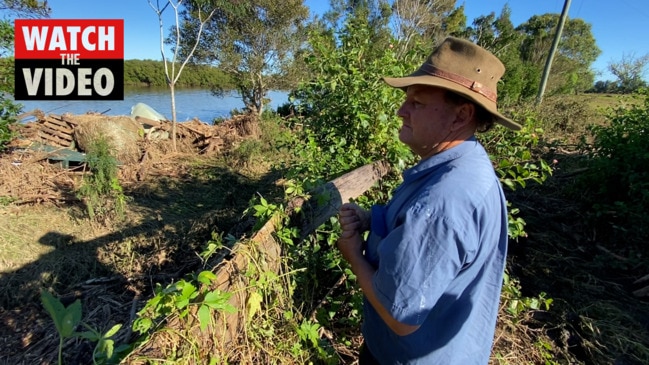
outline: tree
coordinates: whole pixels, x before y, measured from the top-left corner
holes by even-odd
[[[649,53],[637,58],[632,52],[631,54],[623,54],[622,58],[617,62],[609,62],[608,67],[609,71],[615,76],[617,77],[617,90],[621,93],[630,93],[635,92],[639,89],[648,85],[644,78],[649,62]]]
[[[293,58],[303,46],[306,39],[306,28],[305,23],[308,17],[308,9],[303,5],[302,0],[286,0],[282,1],[268,0],[245,0],[234,2],[226,0],[213,0],[207,1],[186,3],[182,27],[183,40],[193,39],[198,30],[195,24],[196,11],[201,7],[214,12],[214,17],[205,24],[204,34],[196,50],[196,62],[213,63],[230,76],[247,110],[260,116],[266,103],[265,99],[268,91],[276,88],[278,80],[275,76],[284,72],[292,65]],[[229,92],[220,85],[214,85],[213,91],[217,96]],[[192,48],[184,41],[180,41],[180,54],[185,54]]]
[[[537,89],[540,72],[539,68],[523,61],[521,57],[521,47],[524,37],[521,33],[516,30],[511,20],[511,10],[506,4],[497,18],[494,13],[476,18],[470,27],[467,27],[463,35],[494,54],[502,61],[506,68],[506,72],[503,78],[503,82],[499,83],[498,98],[501,104],[511,104],[535,95]]]
[[[411,49],[413,43],[419,43],[425,40],[431,41],[435,43],[446,35],[447,31],[445,28],[446,20],[455,8],[456,0],[395,0],[392,6],[394,17],[394,26],[395,36],[398,41],[397,55],[401,55]],[[457,20],[457,17],[453,17],[452,20]]]
[[[0,11],[11,13],[19,17],[48,17],[51,10],[48,5],[46,0],[45,1],[35,0],[0,0]]]
[[[397,58],[394,48],[376,52],[374,43],[369,41],[373,34],[380,34],[381,30],[375,28],[366,13],[358,9],[346,14],[342,27],[333,32],[327,29],[311,33],[309,40],[310,48],[307,65],[314,76],[291,93],[291,98],[295,100],[298,117],[294,120],[302,125],[298,140],[307,142],[295,145],[295,153],[310,162],[308,169],[308,178],[325,178],[378,159],[387,160],[401,167],[412,159],[412,155],[407,147],[393,137],[401,123],[395,112],[403,100],[403,91],[386,86],[379,76],[386,75],[406,75],[418,67],[422,56],[410,53],[404,57]]]
[[[179,7],[184,1],[180,0],[175,3],[171,0],[163,0],[164,6],[160,7],[160,0],[156,0],[156,5],[153,5],[152,0],[148,0],[149,5],[156,13],[159,19],[160,35],[160,49],[164,65],[166,81],[170,89],[171,101],[172,123],[172,140],[173,150],[177,151],[176,138],[176,117],[175,94],[175,86],[184,68],[193,55],[201,39],[202,31],[205,25],[217,11],[214,9],[203,12],[200,6],[196,7],[194,18],[197,22],[194,26],[198,29],[191,39],[183,38],[180,30],[179,13]],[[171,6],[175,15],[175,24],[172,41],[176,45],[171,61],[167,59],[164,46],[164,34],[163,13],[169,6]],[[176,71],[179,49],[181,42],[185,44],[189,49],[184,51],[184,59]]]
[[[13,94],[14,90],[14,61],[12,56],[14,45],[14,30],[13,21],[8,18],[0,20],[0,81],[0,101],[5,100],[2,94],[6,93]],[[14,17],[32,17],[36,18],[49,16],[50,9],[47,5],[47,1],[25,0],[0,0],[0,13]]]
[[[593,36],[590,24],[581,19],[568,19],[565,24],[553,63],[553,71],[548,82],[548,90],[552,93],[562,93],[583,91],[592,87],[594,80],[594,74],[590,67],[601,53]],[[515,29],[525,35],[521,49],[521,56],[523,60],[542,69],[545,63],[553,41],[560,14],[549,14],[535,15]]]
[[[6,96],[14,94],[14,57],[12,56],[14,45],[14,30],[13,21],[8,17],[33,17],[35,18],[48,16],[50,11],[46,1],[28,0],[0,0],[0,13],[10,16],[0,20],[0,150],[2,150],[6,142],[10,141],[13,135],[10,125],[17,122],[15,116],[21,111],[22,105],[14,103],[12,99]]]

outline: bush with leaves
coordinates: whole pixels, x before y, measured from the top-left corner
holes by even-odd
[[[85,204],[90,219],[100,222],[106,223],[115,218],[123,220],[125,208],[129,198],[125,195],[118,179],[118,161],[111,153],[112,147],[107,137],[101,135],[90,143],[85,159],[91,173],[85,176],[82,184],[77,193],[77,195]]]
[[[402,91],[384,86],[381,75],[405,75],[415,68],[413,59],[420,59],[411,54],[405,60],[398,60],[394,51],[389,48],[374,58],[368,56],[378,53],[372,50],[373,45],[369,40],[368,23],[362,19],[349,19],[344,29],[335,36],[329,32],[312,33],[310,39],[312,50],[306,62],[315,77],[299,86],[291,95],[296,105],[298,116],[294,121],[303,125],[301,143],[295,147],[305,164],[301,172],[313,179],[333,176],[375,160],[387,159],[392,165],[402,167],[413,161],[412,153],[395,137],[401,122],[395,113],[403,99]]]
[[[594,136],[593,147],[589,154],[589,168],[581,180],[581,193],[594,212],[598,223],[604,223],[600,226],[614,227],[614,234],[619,235],[620,249],[626,250],[643,245],[649,232],[649,220],[646,214],[649,209],[649,90],[643,90],[641,94],[645,97],[644,104],[625,108],[621,107],[610,111],[610,124],[602,126],[594,126],[590,128]]]

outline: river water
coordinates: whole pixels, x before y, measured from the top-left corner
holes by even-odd
[[[169,89],[135,88],[124,90],[124,100],[112,101],[18,101],[23,107],[23,113],[37,109],[49,114],[62,114],[66,113],[83,114],[90,111],[102,113],[108,115],[130,115],[132,106],[140,102],[148,105],[166,117],[171,121],[171,101]],[[240,98],[235,94],[219,98],[212,95],[209,90],[199,89],[181,89],[176,91],[176,117],[179,122],[187,121],[196,118],[210,124],[214,118],[228,117],[233,109],[243,110],[244,105]],[[270,91],[267,97],[271,99],[270,106],[273,110],[288,101],[288,93],[280,91]]]

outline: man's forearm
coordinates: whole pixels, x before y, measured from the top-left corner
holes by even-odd
[[[410,334],[416,331],[420,327],[405,324],[398,321],[394,318],[392,316],[379,300],[372,284],[372,278],[376,271],[363,255],[354,255],[348,258],[346,258],[350,264],[353,272],[357,276],[357,281],[367,299],[390,329],[398,335],[403,336]]]

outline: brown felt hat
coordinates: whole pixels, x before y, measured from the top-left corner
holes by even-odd
[[[418,70],[406,77],[396,78],[383,77],[384,81],[389,85],[393,87],[405,89],[409,86],[417,84],[434,86],[450,90],[467,98],[482,106],[494,116],[494,121],[514,130],[520,130],[521,126],[499,113],[497,109],[497,84],[505,71],[505,67],[498,58],[486,50],[467,40],[452,37],[448,37],[437,47]]]

